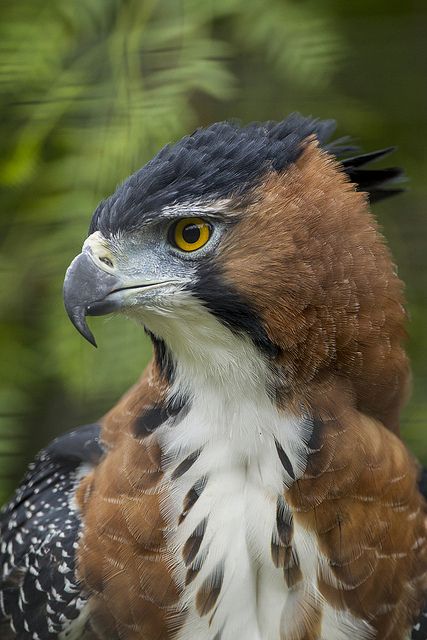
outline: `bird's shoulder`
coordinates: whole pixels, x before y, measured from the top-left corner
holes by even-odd
[[[100,460],[104,453],[100,440],[100,427],[97,423],[82,426],[55,439],[36,456],[12,498],[3,508],[0,514],[0,621],[3,637],[36,638],[54,638],[79,616],[86,603],[75,575],[75,556],[81,528],[81,521],[75,502],[74,494],[79,482]]]
[[[399,620],[403,631],[408,628],[427,598],[427,549],[426,504],[418,486],[419,467],[401,440],[380,422],[351,408],[344,408],[333,415],[319,412],[305,475],[288,491],[288,498],[294,511],[295,521],[315,537],[323,561],[318,576],[319,589],[325,599],[338,610],[345,608],[357,618],[370,619],[380,638],[388,634],[392,620]]]
[[[123,635],[130,626],[144,637],[168,637],[168,615],[178,601],[178,592],[170,568],[176,561],[173,551],[168,549],[165,532],[166,524],[161,506],[165,498],[163,483],[162,451],[157,435],[159,426],[179,409],[167,397],[167,386],[149,366],[139,382],[127,392],[104,418],[102,424],[102,438],[108,449],[101,463],[80,482],[76,495],[76,501],[85,524],[79,551],[79,564],[80,576],[90,595],[91,618],[101,636],[111,638],[120,624]]]

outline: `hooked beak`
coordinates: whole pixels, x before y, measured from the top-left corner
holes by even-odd
[[[156,288],[174,282],[170,280],[153,281],[145,279],[138,281],[125,280],[119,273],[115,274],[104,269],[94,255],[90,246],[88,244],[83,250],[72,262],[66,272],[63,289],[64,303],[68,315],[71,321],[80,334],[94,346],[97,346],[95,339],[87,324],[86,316],[99,316],[108,314],[128,306],[131,301],[136,289],[147,289]]]
[[[112,295],[116,291],[123,290],[123,284],[118,277],[105,271],[95,263],[90,254],[90,250],[84,250],[72,262],[67,270],[64,281],[63,292],[65,308],[70,319],[73,324],[83,337],[96,347],[96,341],[86,322],[86,316],[104,315],[112,312],[120,307],[120,301]]]

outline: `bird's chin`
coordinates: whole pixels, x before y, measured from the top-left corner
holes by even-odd
[[[113,314],[122,315],[134,321],[148,329],[157,325],[158,319],[173,314],[173,303],[174,295],[179,288],[179,284],[171,280],[140,284],[134,287],[127,287],[113,291],[102,299],[93,302],[87,306],[85,316],[101,316]]]

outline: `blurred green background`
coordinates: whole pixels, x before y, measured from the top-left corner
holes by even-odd
[[[413,451],[427,462],[427,301],[426,211],[427,133],[427,5],[424,1],[364,0],[79,0],[21,0],[0,3],[0,44],[1,138],[0,163],[1,204],[0,233],[0,500],[8,494],[33,453],[56,434],[95,419],[111,407],[143,369],[150,351],[142,330],[123,320],[95,319],[98,350],[85,343],[70,324],[63,309],[61,291],[64,271],[84,240],[93,208],[123,179],[149,159],[162,145],[212,121],[233,117],[246,121],[281,118],[292,110],[338,120],[338,135],[350,134],[366,151],[394,144],[400,148],[391,161],[405,167],[410,178],[407,193],[375,207],[407,287],[408,308],[411,316],[409,349],[414,369],[414,393],[403,419],[403,434]]]

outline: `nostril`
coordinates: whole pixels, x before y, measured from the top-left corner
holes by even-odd
[[[99,257],[99,260],[108,266],[112,268],[114,267],[113,263],[109,257],[103,256],[104,257]]]

